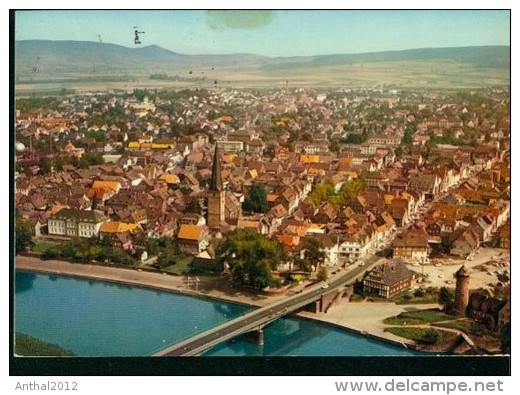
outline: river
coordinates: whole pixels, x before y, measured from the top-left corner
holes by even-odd
[[[226,321],[247,311],[248,307],[214,300],[165,292],[95,280],[86,280],[64,276],[39,274],[17,271],[15,280],[14,321],[15,332],[23,333],[70,350],[79,356],[149,356],[168,346]],[[259,346],[239,337],[208,350],[204,356],[402,356],[419,355],[420,353],[368,338],[325,324],[298,318],[282,318],[264,328],[265,345]]]

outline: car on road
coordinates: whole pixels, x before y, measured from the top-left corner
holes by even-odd
[[[325,283],[321,285],[321,288],[326,289],[330,286],[329,285],[328,283]]]

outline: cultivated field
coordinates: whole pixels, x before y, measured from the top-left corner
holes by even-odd
[[[70,81],[58,76],[15,82],[15,93],[21,95],[33,92],[50,92],[71,89],[78,91],[132,90],[136,88],[161,89],[212,88],[284,88],[287,82],[289,87],[324,87],[347,88],[368,88],[377,87],[441,89],[466,88],[474,88],[492,85],[506,85],[510,84],[509,69],[488,69],[446,60],[441,62],[411,61],[358,63],[316,66],[312,64],[306,66],[265,68],[251,69],[226,69],[210,72],[206,70],[206,78],[196,81],[170,81],[150,79],[150,74],[132,75],[70,75]],[[194,68],[193,75],[202,75],[205,69]],[[167,75],[174,75],[179,70],[172,70]]]

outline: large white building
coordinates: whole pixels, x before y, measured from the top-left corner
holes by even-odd
[[[102,223],[106,221],[107,219],[102,212],[94,210],[90,211],[64,208],[52,216],[48,221],[48,231],[49,235],[55,235],[71,237],[79,237],[84,238],[97,237]]]

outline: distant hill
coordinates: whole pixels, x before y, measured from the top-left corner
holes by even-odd
[[[156,45],[134,48],[130,48],[114,44],[94,42],[76,41],[25,40],[15,42],[15,63],[16,71],[23,74],[27,71],[31,72],[35,69],[52,73],[56,72],[63,73],[91,72],[93,66],[100,70],[113,71],[121,71],[144,72],[155,68],[159,70],[169,69],[183,71],[190,68],[205,67],[229,67],[236,66],[238,61],[241,66],[257,65],[267,61],[269,59],[261,56],[240,54],[232,55],[183,55],[162,48]]]
[[[510,68],[510,46],[479,46],[477,47],[435,48],[426,48],[405,50],[376,52],[356,54],[341,54],[325,55],[302,58],[304,63],[311,63],[315,65],[327,65],[347,63],[393,62],[398,61],[428,61],[428,62],[449,60],[462,63],[474,64],[475,66],[495,68]],[[293,58],[293,64],[298,62],[299,57]]]
[[[344,54],[292,57],[269,57],[250,54],[208,55],[186,55],[167,50],[155,45],[133,48],[106,43],[75,41],[26,40],[15,42],[15,75],[17,84],[41,82],[87,79],[91,82],[97,78],[106,80],[138,77],[145,78],[154,75],[180,78],[184,81],[201,81],[226,80],[231,85],[237,81],[251,81],[258,85],[270,85],[290,79],[295,83],[306,85],[352,84],[357,85],[381,83],[403,85],[455,85],[470,86],[509,83],[510,46],[490,46],[447,48],[429,48],[356,54]]]

